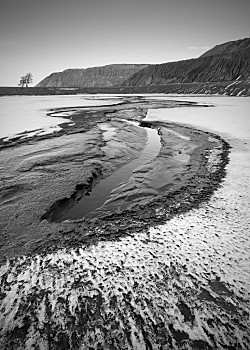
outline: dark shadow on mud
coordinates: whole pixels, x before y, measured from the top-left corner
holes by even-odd
[[[59,222],[61,217],[67,212],[84,196],[89,196],[92,189],[100,178],[101,176],[101,171],[99,170],[97,171],[92,173],[88,180],[87,180],[85,184],[78,184],[75,186],[75,190],[71,196],[69,198],[67,197],[64,198],[56,201],[41,218],[41,220],[46,220],[50,222]]]

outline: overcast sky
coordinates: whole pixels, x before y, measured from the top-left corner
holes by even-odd
[[[34,85],[51,73],[69,68],[84,68],[115,63],[159,63],[197,57],[213,46],[225,42],[250,37],[250,0],[99,0],[1,0],[0,23],[0,86],[17,86],[20,76],[31,71],[34,77]]]

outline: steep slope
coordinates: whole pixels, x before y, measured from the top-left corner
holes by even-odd
[[[217,45],[213,48],[209,50],[199,57],[205,57],[215,55],[228,54],[239,50],[250,49],[250,38],[246,38],[244,39],[239,39],[241,40],[227,42],[219,45]]]
[[[149,66],[141,70],[128,79],[123,85],[126,86],[153,85],[161,84],[178,83],[209,82],[222,82],[227,81],[229,82],[238,79],[244,80],[250,77],[250,48],[245,48],[240,50],[222,54],[223,55],[214,55],[202,56],[200,58]]]
[[[115,85],[119,85],[131,76],[137,72],[141,69],[148,66],[144,64],[114,64],[100,67],[96,67],[84,69],[68,69],[62,72],[53,73],[47,77],[37,84],[37,87],[80,87],[78,88],[87,87],[106,87]]]

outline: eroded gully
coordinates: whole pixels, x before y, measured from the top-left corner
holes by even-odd
[[[147,132],[147,142],[139,158],[137,158],[120,168],[107,178],[103,179],[95,186],[89,194],[84,196],[70,208],[65,213],[65,207],[60,217],[60,215],[53,221],[60,222],[67,220],[73,220],[87,218],[99,217],[107,213],[106,203],[110,201],[113,191],[123,187],[127,182],[133,180],[133,173],[136,169],[144,164],[151,162],[152,160],[156,158],[161,148],[161,144],[160,137],[157,130],[147,127],[143,127]],[[111,139],[115,132],[114,128],[109,126],[106,122],[98,126],[104,131],[103,135],[104,141],[108,142]],[[138,126],[138,123],[132,122],[128,122]]]

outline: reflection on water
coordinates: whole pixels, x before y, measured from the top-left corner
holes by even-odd
[[[147,131],[148,141],[139,158],[132,161],[116,171],[109,177],[100,181],[93,189],[89,196],[85,196],[73,207],[56,221],[59,222],[66,220],[71,220],[83,218],[83,217],[88,218],[100,216],[106,211],[105,202],[109,200],[113,190],[132,180],[133,172],[142,165],[153,160],[158,154],[161,148],[160,137],[156,129],[145,128]],[[106,132],[114,132],[113,130],[109,129],[107,125],[103,125],[105,131],[104,136]]]
[[[115,133],[115,128],[110,126],[108,123],[102,123],[98,125],[101,130],[106,131],[103,134],[103,139],[104,141],[108,141],[111,140]]]

